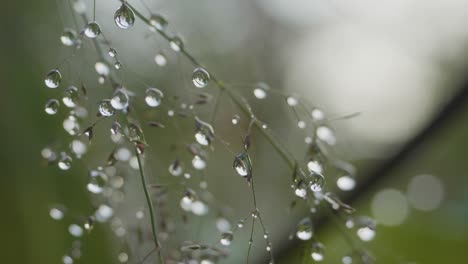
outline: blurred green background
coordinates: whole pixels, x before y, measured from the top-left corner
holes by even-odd
[[[359,181],[365,182],[367,176],[418,135],[461,89],[465,89],[468,35],[468,4],[461,0],[412,2],[402,1],[337,1],[330,3],[316,0],[272,1],[149,1],[145,3],[152,10],[163,13],[170,21],[171,29],[181,33],[187,48],[211,70],[254,103],[255,111],[299,158],[305,151],[303,140],[308,133],[297,129],[295,116],[279,97],[269,96],[267,101],[255,101],[247,84],[265,80],[272,88],[299,95],[304,99],[322,108],[333,118],[357,112],[362,113],[355,118],[333,122],[339,142],[332,153],[357,164]],[[67,145],[71,138],[63,133],[62,120],[66,117],[64,109],[57,116],[47,116],[42,109],[47,99],[60,96],[63,91],[47,89],[43,84],[44,74],[70,55],[72,50],[62,46],[59,38],[65,28],[74,26],[67,1],[39,0],[35,1],[10,1],[2,3],[1,83],[0,110],[2,114],[0,200],[3,210],[0,222],[0,258],[2,263],[59,263],[73,241],[67,231],[68,221],[56,222],[49,217],[50,205],[63,203],[77,214],[85,214],[92,210],[93,198],[86,191],[87,169],[103,164],[112,146],[103,131],[97,132],[88,157],[75,161],[72,171],[65,173],[47,165],[40,155],[42,147]],[[378,263],[466,263],[468,242],[468,181],[466,160],[468,107],[466,97],[459,108],[433,129],[431,133],[373,185],[358,194],[352,204],[359,214],[375,217],[379,223],[376,238],[362,245],[374,253]],[[166,94],[189,98],[191,67],[186,60],[173,54],[165,41],[150,34],[140,21],[128,32],[117,29],[111,20],[119,1],[98,1],[96,14],[104,33],[118,51],[125,70],[118,76],[139,95],[146,89],[144,82],[163,88]],[[306,244],[287,239],[306,209],[287,210],[293,196],[290,187],[290,172],[260,134],[255,134],[252,153],[258,174],[257,189],[260,210],[264,213],[280,263],[301,263]],[[231,170],[232,157],[227,151],[210,153],[212,160],[206,173],[210,191],[219,203],[229,205],[227,216],[233,222],[249,213],[251,202],[248,187]],[[164,132],[144,128],[151,145],[148,166],[150,177],[161,174],[162,182],[175,182],[165,168],[176,157],[170,143],[190,143],[192,124],[182,121],[179,128],[170,124]],[[97,85],[93,68],[97,58],[90,42],[85,40],[81,51],[64,68],[64,86],[85,80],[91,101],[86,104],[92,115],[96,108],[95,102],[106,95],[106,90]],[[98,224],[91,234],[83,237],[83,256],[77,263],[117,263],[116,255],[124,246],[115,240],[107,226]],[[324,263],[339,263],[349,249],[337,228],[325,220],[317,235],[327,248]],[[240,128],[233,129],[229,121],[236,108],[224,97],[214,125],[220,135],[231,143],[237,152],[241,149],[239,139],[247,125],[244,116]],[[213,227],[217,214],[213,212],[201,219],[194,218],[183,231],[194,238],[199,232],[204,240],[216,242],[219,235]],[[137,177],[129,177],[126,192],[131,201],[119,214],[134,215],[134,208],[144,206]],[[231,258],[221,263],[244,263],[249,232],[245,229],[234,240]],[[267,263],[261,232],[257,232],[254,247],[253,263]],[[149,113],[142,105],[138,110],[143,120],[156,118],[169,122],[163,110]],[[168,55],[169,65],[163,69],[155,65],[153,57],[160,50]],[[199,115],[209,120],[212,105],[200,107]],[[416,187],[410,183],[419,175],[433,175],[422,179]],[[146,10],[140,1],[129,1],[141,10]],[[206,91],[216,95],[216,88],[209,86]],[[333,185],[335,179],[329,178],[327,184]],[[216,144],[215,149],[222,150],[222,144]],[[91,8],[92,1],[84,1]]]

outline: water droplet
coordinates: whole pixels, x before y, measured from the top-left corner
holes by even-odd
[[[310,160],[307,164],[307,166],[308,170],[312,173],[318,174],[322,174],[323,170],[322,164],[319,161],[315,160]]]
[[[237,155],[236,156],[233,163],[233,167],[238,174],[242,177],[248,179],[249,181],[251,176],[252,170],[252,165],[251,160],[249,155],[245,150]]]
[[[87,146],[86,144],[79,140],[75,139],[70,143],[70,147],[71,151],[75,154],[77,158],[81,158],[87,151]]]
[[[81,237],[83,234],[83,230],[79,225],[75,224],[71,224],[68,229],[69,233],[73,236],[77,237]]]
[[[202,88],[207,86],[208,82],[210,81],[210,77],[209,72],[204,69],[200,67],[198,67],[193,71],[192,78],[193,84],[198,88]]]
[[[74,11],[78,14],[84,14],[86,11],[86,5],[84,1],[80,0],[77,0],[73,2],[73,7]]]
[[[359,218],[355,220],[355,227],[357,228],[356,233],[361,240],[366,242],[369,241],[373,240],[376,234],[376,221],[368,217],[359,217]]]
[[[193,214],[200,216],[208,214],[209,208],[204,202],[198,200],[199,201],[194,201],[191,205],[191,210]]]
[[[114,15],[114,20],[117,26],[122,29],[127,29],[133,26],[133,25],[135,21],[135,16],[133,10],[124,2],[122,2],[122,4],[116,11]]]
[[[58,69],[54,69],[50,71],[49,71],[46,76],[44,80],[47,87],[52,88],[57,88],[60,84],[62,80],[62,77],[60,72]]]
[[[325,179],[322,175],[313,173],[311,175],[312,179],[310,183],[310,189],[314,192],[320,192],[323,190],[325,183]]]
[[[91,170],[89,174],[89,181],[87,185],[87,187],[88,191],[95,194],[99,194],[103,192],[103,189],[106,185],[108,180],[108,176],[103,172],[99,170]]]
[[[108,76],[110,72],[110,70],[106,63],[100,62],[96,62],[95,67],[96,72],[101,76]]]
[[[313,234],[312,229],[312,224],[311,219],[307,217],[307,218],[302,219],[299,223],[297,227],[296,236],[301,240],[309,240],[311,239]]]
[[[93,216],[92,216],[88,217],[88,218],[84,224],[84,228],[89,232],[93,229],[94,225],[94,223],[95,221]]]
[[[45,105],[45,112],[50,115],[53,115],[57,113],[60,105],[59,101],[55,99],[51,99],[47,101]]]
[[[216,226],[218,231],[223,232],[227,232],[231,229],[231,225],[229,221],[226,219],[222,217],[221,217],[216,220]]]
[[[302,120],[298,121],[297,125],[300,129],[304,129],[306,126],[306,122]]]
[[[231,245],[233,239],[233,235],[232,232],[226,232],[221,235],[220,243],[225,246],[227,246]]]
[[[356,182],[354,178],[348,175],[343,175],[337,179],[337,185],[340,190],[344,191],[348,191],[353,190],[356,184]]]
[[[213,127],[209,124],[201,120],[197,117],[195,117],[195,126],[196,130],[195,137],[196,141],[201,145],[206,146],[210,145],[211,143],[214,139],[214,131]]]
[[[312,119],[317,122],[317,121],[321,121],[325,119],[325,115],[323,111],[321,109],[317,108],[313,108],[311,112]]]
[[[100,102],[98,106],[99,113],[103,116],[111,116],[115,114],[115,110],[112,106],[111,101],[112,100],[106,99]]]
[[[258,99],[263,99],[267,97],[267,92],[270,88],[269,87],[266,83],[262,82],[261,82],[257,84],[253,91],[254,96]]]
[[[112,47],[110,48],[109,49],[108,53],[110,57],[114,57],[113,58],[117,56],[117,51],[113,48]]]
[[[196,154],[192,160],[192,163],[193,167],[197,170],[202,170],[206,168],[206,161],[201,158],[201,157],[197,155]]]
[[[183,173],[183,169],[181,165],[179,160],[175,160],[170,164],[169,169],[169,173],[174,176],[179,176]]]
[[[149,20],[152,27],[149,28],[154,31],[154,27],[155,28],[160,31],[164,31],[168,24],[167,20],[162,16],[158,14],[152,14]]]
[[[72,257],[68,255],[64,255],[66,256],[63,256],[62,260],[63,264],[73,264],[74,262],[74,261]]]
[[[129,97],[126,91],[122,88],[120,88],[115,91],[112,98],[110,102],[111,102],[112,107],[117,110],[121,110],[127,108],[129,104]]]
[[[68,46],[72,46],[76,44],[77,42],[77,35],[75,31],[70,29],[66,29],[61,36],[60,39],[63,45]]]
[[[86,26],[84,30],[84,33],[87,37],[92,39],[95,38],[101,34],[101,30],[99,25],[94,21],[90,21]]]
[[[159,53],[155,55],[154,59],[155,63],[159,66],[165,66],[167,64],[167,60],[166,56],[162,53]]]
[[[323,244],[319,242],[316,242],[312,244],[310,252],[311,252],[311,256],[314,261],[319,262],[323,261],[324,259],[324,248]]]
[[[129,259],[129,257],[127,253],[123,252],[121,252],[120,254],[119,252],[118,259],[120,263],[126,263]]]
[[[244,220],[239,220],[237,223],[238,228],[243,228],[245,224]]]
[[[119,122],[118,121],[114,121],[111,126],[110,130],[113,135],[117,135],[120,134],[121,128],[121,126]]]
[[[180,52],[183,48],[183,42],[181,38],[177,36],[176,36],[171,39],[169,44],[170,44],[171,49],[177,52]]]
[[[307,186],[303,181],[299,181],[301,182],[296,186],[294,191],[296,196],[300,197],[301,198],[305,198],[307,195]]]
[[[237,125],[238,124],[240,120],[240,116],[239,115],[235,115],[233,116],[231,121],[233,125]]]
[[[97,221],[102,223],[108,221],[114,214],[114,209],[111,207],[105,204],[101,204],[97,210],[96,209],[95,216]]]
[[[64,218],[64,212],[63,208],[59,207],[54,207],[50,209],[49,214],[52,219],[56,220],[60,220]]]
[[[336,139],[334,131],[330,128],[326,126],[319,126],[316,130],[316,134],[317,138],[326,143],[330,145],[332,145],[336,144]]]
[[[61,156],[58,162],[58,167],[62,170],[69,170],[71,168],[72,164],[72,158],[68,155],[65,153],[61,153]]]
[[[74,86],[71,86],[67,88],[62,99],[64,105],[70,108],[76,107],[79,100],[79,93],[78,88]]]
[[[146,91],[145,96],[145,100],[146,104],[150,107],[156,107],[160,105],[164,96],[163,92],[156,88],[148,88]]]
[[[288,96],[286,100],[288,105],[292,107],[297,106],[298,104],[298,99],[292,96]]]
[[[76,117],[72,115],[70,115],[64,120],[63,125],[63,127],[69,134],[73,136],[78,134],[80,130],[80,126]]]
[[[122,65],[120,61],[118,61],[114,63],[114,68],[118,70],[120,70],[122,67]]]

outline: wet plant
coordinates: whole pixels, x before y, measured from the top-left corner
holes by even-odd
[[[113,20],[123,35],[137,23],[144,23],[152,34],[166,44],[166,50],[157,53],[153,59],[159,67],[165,67],[171,60],[164,54],[175,53],[178,59],[185,59],[193,69],[183,74],[191,77],[191,85],[184,90],[184,96],[177,96],[178,92],[159,87],[156,80],[151,80],[152,86],[125,66],[120,57],[120,53],[99,24],[100,17],[94,1],[92,18],[88,17],[85,3],[80,0],[65,0],[70,7],[75,29],[65,29],[59,39],[64,46],[72,49],[72,55],[45,74],[44,86],[61,91],[45,103],[44,111],[49,115],[64,114],[63,128],[68,136],[64,136],[69,144],[52,144],[42,150],[42,157],[52,166],[57,166],[59,170],[67,171],[77,166],[88,167],[87,184],[94,210],[77,217],[72,209],[61,205],[52,206],[49,212],[51,219],[71,222],[67,230],[76,240],[61,260],[66,264],[77,262],[81,255],[81,237],[90,234],[96,224],[108,224],[121,243],[122,250],[116,258],[122,263],[150,263],[150,259],[157,263],[217,263],[230,256],[229,246],[236,241],[236,235],[244,230],[250,235],[245,250],[245,263],[251,262],[255,231],[259,229],[264,239],[264,250],[270,263],[277,263],[273,241],[263,213],[268,208],[259,208],[255,180],[263,176],[256,166],[255,148],[260,137],[265,139],[271,149],[280,156],[285,166],[289,168],[291,193],[296,197],[291,203],[291,209],[301,203],[309,212],[297,223],[291,218],[291,239],[304,241],[304,261],[321,262],[327,255],[326,246],[319,241],[314,225],[317,215],[327,215],[341,232],[350,248],[349,255],[343,257],[343,263],[373,263],[374,259],[361,243],[372,240],[375,235],[376,224],[372,219],[354,215],[355,210],[334,194],[333,190],[350,191],[356,186],[356,172],[353,165],[338,158],[330,151],[337,141],[332,122],[320,108],[312,105],[300,96],[288,94],[263,82],[242,85],[248,87],[252,96],[243,95],[238,90],[238,85],[224,83],[214,71],[204,65],[190,52],[190,48],[162,15],[149,9],[146,16],[129,1],[120,1],[120,6],[115,12]],[[245,183],[245,192],[251,196],[251,210],[240,217],[227,216],[225,208],[229,208],[229,204],[219,204],[210,192],[206,168],[219,152],[228,153],[233,161],[223,171],[222,177],[238,176],[237,180]],[[307,153],[299,155],[256,114],[253,107],[256,103],[270,97],[279,98],[296,119],[296,130],[301,131]],[[206,217],[210,210],[217,211],[216,229],[220,236],[217,240],[205,241],[176,231],[191,219]],[[132,176],[138,176],[141,192],[140,203],[145,205],[135,213],[136,224],[124,213],[119,213],[128,201],[125,186]],[[218,111],[227,100],[231,108],[230,123],[239,129],[241,141],[227,141],[219,131],[216,120]],[[73,64],[83,52],[97,53],[96,61],[84,63],[94,68],[95,81],[89,81],[74,72],[67,72],[66,65]],[[169,152],[145,137],[149,133],[158,133],[163,129],[178,135]],[[141,90],[125,80],[123,72],[135,75],[145,87]],[[95,148],[105,149],[106,155],[91,161],[83,158]],[[147,169],[151,163],[158,163],[158,171]],[[167,184],[162,180],[167,176],[178,179]],[[211,112],[202,111],[206,106],[212,106]]]

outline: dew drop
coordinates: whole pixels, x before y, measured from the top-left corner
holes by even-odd
[[[117,56],[117,51],[113,48],[112,47],[110,48],[109,49],[108,53],[110,57],[114,57],[113,58]]]
[[[113,135],[117,135],[120,134],[121,128],[121,126],[119,122],[118,121],[114,121],[111,126],[110,130]]]
[[[145,100],[146,104],[150,107],[158,107],[161,103],[164,96],[163,92],[156,88],[148,88],[146,91],[145,96]]]
[[[299,223],[297,227],[296,236],[301,240],[309,240],[311,239],[313,234],[312,229],[312,224],[311,219],[307,217],[307,218],[302,219]]]
[[[244,220],[239,220],[237,223],[237,227],[239,228],[243,228],[245,224]]]
[[[64,94],[64,95],[62,98],[64,105],[70,108],[76,107],[79,100],[79,93],[78,88],[74,86],[69,86],[71,87],[68,87]]]
[[[121,252],[120,254],[119,252],[118,259],[120,263],[126,263],[127,263],[127,262],[129,259],[129,257],[127,253],[123,252]]]
[[[216,220],[216,226],[218,231],[223,232],[227,232],[231,229],[231,225],[229,221],[226,219],[222,217],[221,217]]]
[[[193,84],[198,88],[202,88],[207,86],[207,85],[210,80],[210,76],[207,70],[204,69],[200,67],[198,67],[193,71],[192,78]]]
[[[236,156],[233,163],[233,167],[238,174],[239,175],[244,178],[250,179],[252,171],[252,165],[251,160],[249,155],[245,150],[237,155]]]
[[[237,125],[238,124],[240,120],[240,116],[238,115],[234,115],[231,120],[231,121],[233,125]]]
[[[176,36],[171,39],[169,44],[170,44],[171,49],[177,52],[180,52],[183,48],[183,42],[181,38],[177,36]]]
[[[73,7],[74,11],[78,14],[84,14],[86,11],[86,5],[84,1],[82,0],[77,0],[73,2]]]
[[[220,243],[225,246],[227,246],[231,245],[233,239],[233,235],[232,232],[226,232],[221,235]]]
[[[314,192],[320,192],[323,190],[325,183],[325,179],[322,175],[313,173],[311,175],[312,179],[310,183],[310,189]]]
[[[307,188],[306,184],[302,181],[298,185],[293,188],[295,188],[294,191],[295,195],[301,198],[305,198],[307,195]]]
[[[114,63],[114,68],[118,70],[120,70],[122,67],[122,65],[120,61],[118,61]]]
[[[254,96],[258,99],[265,99],[267,96],[267,92],[270,88],[269,87],[266,83],[262,82],[261,82],[257,84],[253,91]]]
[[[72,115],[70,115],[65,119],[63,123],[63,127],[67,133],[68,133],[73,136],[78,134],[80,130],[80,126],[76,117]]]
[[[76,44],[77,42],[77,35],[75,31],[70,29],[66,29],[62,34],[60,38],[61,41],[63,45],[68,46],[72,46]]]
[[[214,139],[214,131],[213,127],[209,124],[201,120],[197,117],[195,117],[195,126],[196,130],[195,137],[196,141],[201,145],[206,146],[210,145],[211,143]]]
[[[115,91],[112,98],[110,102],[111,102],[112,107],[117,110],[121,110],[127,108],[129,104],[129,97],[126,91],[122,88],[120,88]]]
[[[311,252],[311,256],[314,261],[319,262],[323,261],[324,259],[324,248],[323,244],[319,242],[316,242],[312,244],[310,252]]]
[[[322,164],[319,161],[315,160],[310,160],[307,164],[307,166],[308,170],[312,173],[318,174],[322,174],[323,170]]]
[[[95,69],[97,73],[101,76],[108,76],[110,72],[110,70],[106,63],[100,62],[96,62],[95,65]]]
[[[298,104],[298,99],[292,96],[288,96],[286,100],[288,105],[292,107],[297,106]]]
[[[57,88],[60,84],[62,80],[62,77],[60,71],[57,69],[52,69],[54,70],[49,71],[46,76],[44,80],[45,83],[47,87],[52,88]]]
[[[134,25],[135,20],[135,16],[133,10],[124,2],[122,2],[122,4],[116,11],[114,15],[114,21],[119,28],[124,29],[128,29]]]
[[[206,168],[206,161],[201,158],[201,157],[197,155],[196,154],[192,160],[192,163],[193,167],[197,170],[202,170]]]
[[[357,227],[356,233],[361,240],[366,242],[369,241],[373,240],[376,234],[376,221],[368,217],[359,217],[356,221],[355,219],[355,223],[356,229]]]
[[[336,139],[334,131],[330,128],[326,126],[319,126],[316,130],[316,134],[317,138],[326,143],[330,145],[332,145],[336,144]]]
[[[306,126],[306,122],[302,120],[298,121],[297,125],[300,129],[304,129]]]
[[[169,169],[169,173],[174,176],[179,176],[183,173],[183,169],[181,165],[179,160],[174,160],[170,165],[168,171]]]
[[[63,219],[65,214],[63,209],[58,207],[54,207],[50,209],[49,214],[51,218],[55,220],[59,220]]]
[[[152,27],[149,28],[153,31],[154,31],[154,27],[155,28],[160,31],[164,31],[168,24],[167,20],[162,16],[158,14],[152,14],[149,20]]]
[[[317,108],[313,108],[311,112],[312,119],[317,122],[317,121],[321,121],[325,119],[325,115],[323,111],[321,109]]]
[[[75,139],[70,143],[70,147],[71,151],[75,154],[77,158],[81,158],[87,151],[87,145],[81,141]]]
[[[68,155],[65,153],[61,153],[61,156],[59,160],[57,166],[58,164],[59,169],[64,170],[69,170],[71,168],[72,164],[72,158]]]
[[[98,106],[99,113],[103,116],[111,116],[115,114],[115,110],[112,106],[111,101],[112,100],[106,99],[100,102]]]
[[[353,190],[356,184],[356,182],[354,178],[348,175],[343,175],[337,179],[337,186],[340,190],[345,191],[349,191]]]
[[[94,194],[98,194],[102,193],[104,188],[106,185],[108,180],[108,176],[103,172],[98,170],[91,170],[89,174],[89,181],[87,185],[87,190],[92,193]]]
[[[71,224],[68,228],[69,233],[73,236],[76,237],[81,237],[83,234],[83,230],[79,225],[75,224]]]
[[[86,26],[84,30],[84,35],[85,33],[86,37],[93,39],[100,35],[101,34],[101,30],[99,25],[94,21],[90,21]]]
[[[45,105],[45,112],[50,115],[55,115],[58,111],[60,104],[58,100],[54,99],[51,99],[47,101]]]
[[[167,60],[166,56],[162,53],[159,53],[155,55],[154,60],[157,65],[163,67],[161,66],[165,66],[167,64]]]

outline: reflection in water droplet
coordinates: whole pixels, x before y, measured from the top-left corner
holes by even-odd
[[[99,113],[103,116],[111,116],[115,114],[115,110],[112,106],[111,101],[112,100],[106,99],[100,102],[98,106]]]
[[[61,36],[60,39],[63,45],[68,46],[73,46],[76,42],[77,44],[77,35],[75,31],[70,29],[66,29]]]
[[[164,95],[159,89],[155,88],[148,88],[146,91],[145,96],[145,100],[146,104],[150,107],[156,107],[160,105],[164,96]]]
[[[124,2],[122,2],[122,4],[116,11],[114,15],[114,21],[119,28],[126,29],[132,27],[135,21],[135,16],[133,10]]]
[[[117,55],[117,51],[113,48],[112,47],[110,48],[109,49],[108,53],[110,57],[116,57]]]
[[[307,218],[302,219],[299,223],[297,227],[296,236],[301,240],[309,240],[311,239],[313,234],[312,229],[312,224],[311,219],[307,217]]]
[[[80,130],[80,126],[76,117],[72,115],[70,115],[64,120],[63,125],[64,129],[71,135],[76,135],[78,134]]]
[[[62,99],[64,105],[70,108],[76,107],[78,103],[79,99],[79,93],[78,88],[74,86],[71,86],[67,88]]]
[[[62,170],[69,170],[71,168],[72,164],[72,158],[68,155],[65,153],[61,153],[61,156],[58,162],[58,167]]]
[[[319,242],[316,242],[312,244],[311,249],[311,256],[314,261],[319,262],[323,261],[324,257],[324,248],[323,244]]]
[[[45,83],[47,87],[52,88],[56,88],[59,86],[62,79],[62,77],[60,71],[57,69],[52,69],[54,70],[49,71],[46,76],[44,80]]]
[[[195,126],[196,130],[195,137],[196,141],[201,145],[206,146],[210,145],[214,138],[214,131],[213,127],[209,124],[201,120],[197,117],[195,117]]]
[[[166,56],[162,53],[159,53],[155,55],[154,59],[155,63],[159,66],[165,66],[167,64],[167,60]]]
[[[102,193],[104,187],[107,183],[108,179],[108,177],[104,172],[97,170],[91,170],[89,174],[90,177],[87,186],[88,191],[95,194],[99,194]]]
[[[313,173],[309,176],[313,177],[310,183],[310,189],[314,192],[320,192],[322,191],[325,184],[325,179],[322,175]]]
[[[252,171],[252,166],[249,154],[245,151],[244,151],[236,155],[236,156],[233,163],[233,167],[238,174],[242,177],[245,178],[250,179]]]
[[[210,77],[209,73],[205,69],[198,67],[193,71],[192,78],[193,83],[197,88],[201,88],[206,87],[209,81],[210,81]]]
[[[232,242],[233,238],[233,236],[232,232],[226,232],[221,235],[220,243],[225,246],[229,246]]]
[[[110,102],[111,102],[112,107],[117,110],[121,110],[127,108],[129,104],[129,97],[126,91],[122,88],[120,88],[115,91],[112,98]]]
[[[55,99],[51,99],[47,101],[45,105],[45,112],[50,115],[53,115],[57,113],[60,105],[59,101]]]
[[[86,26],[84,30],[84,33],[87,37],[92,39],[95,38],[101,34],[101,30],[99,25],[94,21],[90,21]]]

